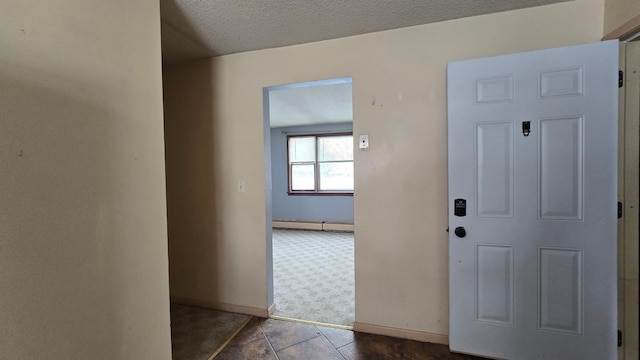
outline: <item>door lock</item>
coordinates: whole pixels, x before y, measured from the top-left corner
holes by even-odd
[[[522,124],[522,131],[524,136],[527,137],[528,137],[531,131],[531,126],[530,121],[523,121]]]
[[[464,227],[456,227],[454,231],[455,235],[461,238],[464,238],[466,235],[466,231]]]
[[[464,199],[459,198],[454,200],[454,215],[459,217],[463,217],[466,216],[466,200]]]

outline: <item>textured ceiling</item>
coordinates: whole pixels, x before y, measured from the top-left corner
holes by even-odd
[[[161,0],[163,62],[167,64],[200,58],[318,41],[472,16],[562,2],[568,0]]]
[[[269,110],[271,127],[297,126],[304,125],[352,122],[352,83],[350,79],[337,79],[335,80],[321,81],[277,87],[269,90]]]
[[[162,24],[162,48],[164,65],[201,58],[224,55],[241,52],[292,45],[418,25],[478,15],[562,2],[569,0],[160,0]],[[298,84],[273,88],[269,91],[271,127],[278,127],[352,121],[352,90],[350,81],[345,83],[344,79],[331,82]]]

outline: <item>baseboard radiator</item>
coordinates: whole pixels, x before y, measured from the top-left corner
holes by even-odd
[[[354,232],[354,227],[353,223],[344,222],[326,221],[317,221],[295,220],[272,220],[272,228],[283,229],[298,229],[307,230],[328,231]]]

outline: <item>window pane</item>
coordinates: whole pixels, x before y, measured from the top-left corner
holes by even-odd
[[[314,165],[301,165],[295,164],[291,166],[291,190],[315,190],[315,184]]]
[[[289,137],[289,163],[298,162],[304,162],[315,161],[315,137]]]
[[[320,190],[348,190],[353,191],[354,185],[354,178],[353,174],[354,170],[353,162],[340,162],[336,163],[320,163]]]
[[[319,161],[330,161],[353,160],[353,138],[352,134],[347,136],[318,137],[318,155]]]

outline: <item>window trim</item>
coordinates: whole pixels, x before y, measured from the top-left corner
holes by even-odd
[[[318,138],[324,137],[353,136],[353,132],[345,131],[347,132],[307,133],[303,134],[287,135],[286,138],[286,154],[287,158],[286,162],[287,170],[287,180],[288,178],[287,191],[288,195],[297,196],[301,195],[308,196],[353,196],[354,190],[346,190],[342,191],[338,190],[292,190],[292,176],[289,147],[290,143],[290,138],[305,137],[315,137],[315,144],[314,148],[315,154],[315,160],[313,161],[314,169],[314,180],[316,189],[319,189],[320,181],[320,176],[318,156]],[[301,162],[298,164],[311,164],[311,162]],[[346,161],[325,161],[328,162],[348,162]],[[350,161],[355,164],[355,159]]]

